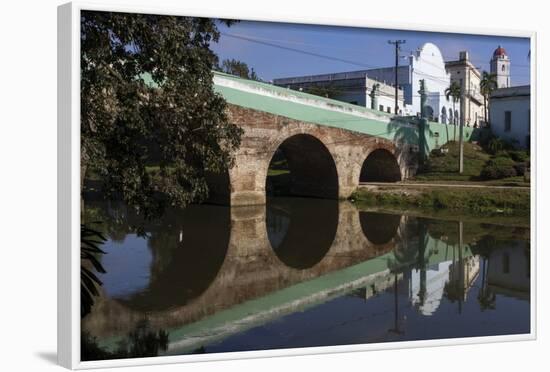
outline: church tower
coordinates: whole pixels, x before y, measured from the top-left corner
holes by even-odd
[[[496,74],[497,88],[505,88],[511,86],[510,75],[510,60],[506,53],[505,49],[500,46],[494,51],[493,56],[490,63],[490,69],[491,73]]]

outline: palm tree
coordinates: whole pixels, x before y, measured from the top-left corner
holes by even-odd
[[[488,101],[491,94],[493,90],[497,88],[496,74],[483,71],[482,78],[480,84],[480,90],[484,98],[484,109],[485,123],[488,124]]]
[[[461,89],[460,85],[456,82],[452,82],[450,86],[445,90],[445,95],[448,101],[451,97],[452,98],[453,106],[453,114],[456,112],[455,107],[455,105],[458,101],[461,95]],[[456,120],[456,116],[453,116],[454,120]]]
[[[455,111],[455,105],[458,101],[462,94],[462,90],[460,86],[457,82],[452,82],[450,86],[445,90],[445,95],[447,100],[452,96],[453,106],[453,111]],[[462,111],[461,114],[460,120],[459,143],[459,173],[463,173],[463,124]],[[456,120],[456,114],[455,117]]]

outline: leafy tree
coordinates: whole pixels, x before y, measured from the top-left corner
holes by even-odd
[[[105,196],[109,198],[119,197],[148,217],[158,215],[169,205],[185,206],[191,202],[204,200],[209,195],[205,177],[208,172],[221,173],[233,164],[232,152],[240,145],[241,129],[229,123],[225,112],[226,104],[223,98],[214,92],[212,68],[217,64],[217,56],[209,49],[211,42],[217,42],[219,35],[216,20],[199,18],[89,11],[82,11],[81,19],[81,183],[90,168],[103,179]],[[159,169],[154,177],[146,168],[153,164]]]
[[[229,123],[226,113],[226,103],[222,97],[214,92],[212,68],[219,62],[209,46],[220,38],[216,21],[212,19],[89,11],[81,11],[81,188],[88,170],[93,170],[104,182],[103,191],[106,198],[123,200],[146,218],[159,216],[167,206],[185,206],[191,202],[204,200],[208,195],[206,174],[223,172],[233,164],[233,151],[240,145],[241,129]],[[101,282],[92,271],[105,272],[98,258],[104,252],[99,248],[105,239],[100,233],[83,225],[81,231],[81,317],[89,313]],[[153,174],[146,168],[153,164],[159,170]],[[222,21],[229,25],[233,21]]]
[[[105,253],[99,247],[107,240],[100,232],[96,230],[81,224],[81,297],[80,301],[81,311],[81,317],[85,316],[90,312],[94,302],[93,297],[99,294],[97,287],[103,284],[91,269],[93,268],[96,272],[105,273],[104,269],[97,257]]]
[[[258,76],[253,68],[249,68],[246,63],[238,60],[232,59],[226,59],[222,61],[221,66],[218,66],[218,69],[223,72],[233,75],[252,80],[261,81],[261,80]]]
[[[303,91],[307,93],[327,98],[334,98],[342,92],[332,85],[327,85],[329,86],[311,86],[303,88]]]
[[[488,123],[488,109],[489,111],[488,104],[489,98],[493,90],[497,88],[496,74],[483,71],[482,76],[480,83],[480,90],[484,98],[484,115],[485,123]]]

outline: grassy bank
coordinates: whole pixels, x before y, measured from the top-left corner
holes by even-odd
[[[411,181],[425,182],[466,183],[480,183],[490,185],[523,186],[529,186],[529,181],[524,178],[524,172],[529,163],[529,154],[524,150],[499,150],[492,153],[483,147],[471,142],[464,142],[464,170],[462,174],[458,174],[459,148],[458,143],[452,141],[441,147],[447,152],[431,154],[425,166]]]
[[[396,187],[379,187],[359,188],[350,198],[366,206],[407,208],[436,211],[445,210],[453,212],[492,215],[496,214],[529,216],[530,206],[530,191],[523,189],[496,189],[490,188],[468,189],[458,187],[454,188],[402,188]]]

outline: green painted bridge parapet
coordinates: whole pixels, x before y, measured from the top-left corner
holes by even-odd
[[[230,121],[244,130],[241,145],[235,156],[236,160],[226,177],[217,177],[210,188],[221,195],[220,200],[227,200],[230,205],[247,205],[266,204],[266,180],[270,162],[277,150],[282,150],[289,164],[291,175],[291,191],[293,195],[340,199],[348,198],[359,184],[360,180],[383,181],[398,181],[413,176],[418,168],[419,154],[426,154],[457,136],[459,129],[455,126],[421,121],[414,117],[395,117],[390,114],[317,96],[216,72],[214,76],[214,89],[228,101],[228,114]],[[465,128],[465,140],[470,140],[474,128]]]

